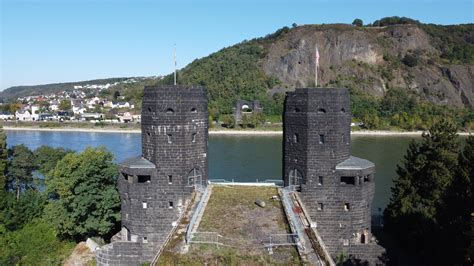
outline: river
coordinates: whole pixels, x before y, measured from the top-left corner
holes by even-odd
[[[282,157],[282,145],[280,136],[222,136],[212,135],[209,139],[209,178],[214,179],[224,179],[238,181],[250,181],[270,179],[281,179]],[[20,144],[24,144],[32,149],[45,145],[68,148],[79,152],[88,146],[98,146],[103,145],[115,155],[115,160],[119,162],[129,157],[140,155],[141,151],[141,139],[140,134],[132,133],[105,133],[71,132],[18,131],[17,131],[7,131],[7,141],[9,146]],[[367,159],[375,163],[376,167],[376,173],[375,180],[376,188],[373,207],[373,213],[379,213],[378,208],[384,208],[388,203],[390,196],[390,189],[395,173],[396,166],[402,159],[411,140],[417,137],[399,136],[352,136],[352,155]]]

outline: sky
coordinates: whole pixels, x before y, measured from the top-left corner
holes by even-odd
[[[0,0],[0,90],[17,85],[32,85],[115,77],[148,76],[168,74],[173,71],[173,50],[176,45],[178,68],[182,68],[192,61],[244,40],[260,37],[292,24],[350,23],[356,18],[361,18],[366,24],[386,16],[406,16],[426,23],[447,24],[474,23],[474,0],[267,0],[164,0],[29,0]]]

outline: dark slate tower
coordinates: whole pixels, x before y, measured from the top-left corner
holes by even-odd
[[[205,89],[200,87],[164,86],[145,87],[142,105],[142,156],[126,160],[121,165],[118,183],[121,200],[122,230],[120,240],[103,247],[97,255],[98,264],[115,264],[136,265],[143,262],[151,262],[157,251],[165,240],[190,201],[193,189],[200,189],[207,184],[208,165],[207,160],[208,124],[207,98]]]
[[[354,255],[362,259],[371,261],[379,255],[380,249],[372,239],[371,230],[371,206],[374,193],[374,177],[375,167],[373,163],[350,155],[350,131],[351,117],[349,95],[348,89],[330,88],[303,88],[287,94],[285,103],[284,122],[284,181],[286,186],[293,190],[298,191],[329,251],[334,258],[342,252]]]

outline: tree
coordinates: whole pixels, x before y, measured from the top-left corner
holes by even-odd
[[[352,22],[352,25],[360,27],[364,26],[363,25],[363,21],[361,19],[357,18]]]
[[[228,114],[223,116],[223,125],[225,125],[225,127],[230,128],[234,128],[235,126],[235,119],[233,115],[230,115]]]
[[[119,91],[114,91],[113,97],[114,101],[117,101],[118,97],[120,97],[121,96]]]
[[[37,165],[38,169],[43,175],[47,175],[52,169],[54,169],[58,161],[62,159],[66,154],[74,152],[63,148],[55,148],[48,146],[41,146],[34,151],[35,159],[36,160],[35,164]]]
[[[440,246],[439,241],[436,241],[439,236],[439,212],[443,207],[445,193],[451,184],[458,165],[457,160],[458,151],[457,128],[453,123],[443,120],[431,126],[428,133],[423,133],[421,142],[411,142],[403,161],[403,165],[397,165],[397,173],[398,177],[394,182],[390,202],[384,212],[385,228],[389,232],[411,250],[418,253],[426,260],[436,259],[434,254],[445,254],[439,251]]]
[[[452,262],[455,262],[460,265],[463,263],[463,258],[466,259],[465,264],[469,264],[466,257],[468,248],[470,244],[470,239],[469,234],[471,227],[471,212],[474,212],[474,167],[472,163],[474,160],[474,136],[469,136],[463,149],[459,154],[458,161],[458,166],[456,169],[456,173],[451,184],[447,190],[444,199],[444,205],[440,212],[440,216],[439,221],[442,232],[443,242],[448,243],[444,248],[447,254],[451,255]]]
[[[11,159],[8,166],[8,184],[10,188],[14,188],[16,191],[16,195],[17,201],[20,196],[20,192],[28,188],[32,188],[32,184],[33,178],[32,173],[35,169],[35,160],[34,155],[30,149],[22,144],[11,147],[13,148],[10,151],[11,155]]]
[[[71,101],[69,99],[65,99],[61,101],[59,105],[59,109],[64,111],[71,110],[72,108]]]
[[[7,137],[1,126],[0,127],[0,198],[3,198],[1,197],[5,191],[6,185],[6,173],[8,162],[8,154],[7,143],[6,141]]]
[[[413,55],[410,54],[406,54],[402,60],[402,62],[406,65],[410,67],[413,67],[417,65],[418,63],[418,58]]]
[[[52,197],[52,199],[46,208],[45,215],[56,227],[59,234],[64,237],[77,240],[81,240],[89,236],[101,236],[108,237],[117,225],[120,219],[120,201],[118,192],[116,186],[117,168],[113,161],[113,155],[103,147],[98,148],[87,148],[81,154],[69,153],[61,160],[57,164],[55,168],[51,171],[46,180],[47,187],[47,191]]]

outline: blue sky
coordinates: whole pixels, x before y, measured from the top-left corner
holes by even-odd
[[[176,43],[179,69],[196,59],[246,39],[263,36],[290,24],[350,23],[356,18],[361,18],[366,23],[388,16],[406,16],[429,23],[446,24],[474,23],[474,0],[314,0],[310,1],[288,0],[245,0],[241,1],[225,0],[181,0],[171,1],[127,0],[0,0],[0,90],[16,85],[29,85],[113,77],[162,75],[173,71],[173,45]]]

